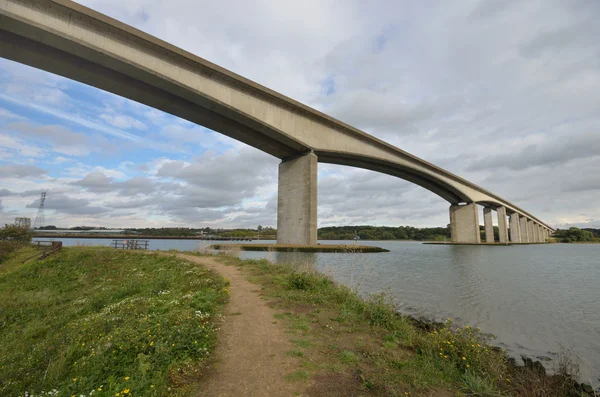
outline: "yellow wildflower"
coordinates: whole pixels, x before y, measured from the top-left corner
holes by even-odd
[[[102,387],[100,387],[96,390],[98,391],[102,391]]]
[[[149,387],[153,388],[156,386],[152,385]]]
[[[127,380],[131,379],[127,376],[123,378],[126,380]]]
[[[123,392],[123,394],[129,394],[130,389],[129,391],[129,389],[124,389]]]
[[[77,378],[73,378],[74,383],[76,380],[77,382]]]
[[[466,360],[466,357],[464,356],[463,355],[462,360]]]
[[[470,368],[470,365],[468,364],[465,365],[467,366],[465,367]]]

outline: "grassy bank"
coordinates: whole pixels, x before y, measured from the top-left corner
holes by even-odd
[[[312,271],[302,271],[286,266],[274,265],[264,260],[254,261],[225,258],[228,263],[239,267],[251,281],[262,286],[262,292],[280,312],[275,320],[283,322],[287,326],[290,339],[296,347],[287,353],[291,356],[301,357],[303,361],[302,369],[289,374],[286,379],[291,382],[308,382],[310,396],[404,396],[408,395],[431,396],[497,396],[502,395],[525,396],[585,396],[569,376],[546,376],[540,366],[532,363],[526,367],[518,367],[512,364],[505,352],[490,345],[490,336],[468,326],[460,328],[455,327],[450,319],[444,324],[419,323],[410,318],[397,315],[396,306],[384,295],[372,295],[363,300],[350,288],[334,284],[329,278]],[[571,371],[570,363],[566,359],[559,370]]]
[[[224,279],[195,264],[169,256],[135,253],[104,248],[66,248],[58,255],[39,262],[35,261],[21,264],[21,260],[31,254],[32,249],[26,247],[0,265],[0,396],[42,395],[65,396],[79,395],[110,396],[169,396],[188,395],[204,366],[215,344],[220,311],[228,296],[228,287]]]

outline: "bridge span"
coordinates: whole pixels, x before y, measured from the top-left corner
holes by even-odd
[[[69,0],[0,0],[0,56],[90,85],[150,106],[198,124],[253,146],[282,160],[279,169],[278,208],[278,243],[315,245],[317,241],[317,163],[321,162],[358,167],[392,175],[419,185],[449,201],[452,241],[459,243],[480,243],[478,204],[484,207],[485,242],[494,242],[493,211],[497,214],[499,242],[528,243],[545,241],[553,229],[528,212],[475,184],[340,121],[123,23]]]

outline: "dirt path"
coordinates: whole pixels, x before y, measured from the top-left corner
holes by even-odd
[[[221,397],[266,396],[283,397],[304,395],[300,392],[306,385],[300,383],[285,381],[284,376],[297,370],[299,366],[299,360],[288,356],[286,352],[294,349],[282,324],[274,323],[276,311],[268,306],[257,291],[259,287],[247,281],[237,268],[220,263],[217,259],[179,254],[179,257],[205,266],[220,273],[230,281],[230,300],[225,309],[225,319],[220,332],[220,343],[216,353],[216,361],[211,373],[203,384],[199,396]]]

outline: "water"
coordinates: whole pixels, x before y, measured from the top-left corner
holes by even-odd
[[[389,253],[354,254],[324,253],[240,252],[241,258],[264,258],[277,263],[312,263],[319,270],[330,275],[338,282],[356,287],[361,293],[386,292],[395,298],[401,312],[443,321],[449,317],[458,324],[476,326],[497,336],[497,343],[516,357],[523,355],[535,359],[546,357],[553,358],[561,348],[569,349],[580,360],[582,381],[597,384],[600,374],[600,244],[584,245],[554,244],[499,247],[482,246],[425,245],[415,242],[383,242],[361,241],[361,244],[377,245],[389,249]],[[214,242],[187,240],[150,240],[150,249],[167,249],[190,250],[207,247]],[[65,245],[109,245],[110,239],[61,239]]]

